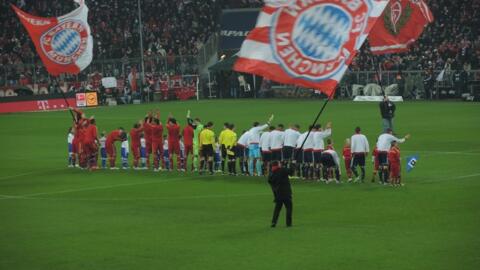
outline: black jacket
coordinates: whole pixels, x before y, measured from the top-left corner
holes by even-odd
[[[393,102],[389,101],[383,101],[379,103],[380,107],[380,111],[383,119],[384,118],[389,119],[394,118],[395,109],[396,109],[395,105]]]
[[[291,199],[292,195],[291,185],[290,184],[289,175],[291,175],[293,171],[285,168],[280,168],[270,174],[268,180],[274,194],[275,201],[289,199]]]

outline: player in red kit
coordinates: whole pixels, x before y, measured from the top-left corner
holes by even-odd
[[[177,167],[178,171],[183,170],[180,166],[181,162],[180,151],[180,127],[177,123],[175,118],[174,118],[170,113],[167,121],[168,139],[169,156],[170,164],[170,169],[173,169],[173,156],[175,153],[177,160]]]
[[[144,136],[146,143],[146,167],[149,168],[150,166],[150,155],[152,152],[152,132],[151,125],[144,125]],[[153,119],[152,113],[150,111],[145,118],[144,122],[147,123],[152,123]]]
[[[96,120],[92,117],[89,121],[90,121],[89,125],[86,127],[85,132],[85,142],[84,146],[86,155],[87,155],[88,161],[88,165],[90,169],[97,169],[98,147],[99,142],[98,137],[98,132],[96,124]]]
[[[131,150],[133,157],[133,168],[138,170],[138,166],[140,158],[140,136],[142,133],[144,129],[142,121],[137,122],[139,123],[134,124],[134,125],[130,131],[131,149]]]
[[[116,153],[115,142],[118,141],[122,141],[125,139],[126,135],[123,128],[119,128],[119,129],[112,131],[107,137],[105,145],[106,145],[106,149],[109,160],[111,170],[115,170],[118,169],[115,165],[116,157]]]
[[[74,112],[75,138],[75,149],[77,153],[80,167],[82,168],[86,168],[87,166],[87,154],[85,150],[85,134],[88,123],[89,122],[85,114],[83,111],[73,108],[69,108]]]
[[[348,181],[351,181],[352,179],[351,163],[351,156],[352,158],[351,150],[350,139],[347,138],[345,142],[345,144],[343,148],[343,157],[347,175],[348,179]]]
[[[374,183],[379,170],[379,166],[378,151],[377,146],[375,146],[372,152],[372,161],[374,165],[372,178],[371,182]]]
[[[192,172],[193,170],[193,144],[194,130],[192,126],[187,124],[184,129],[183,132],[184,148],[185,146],[184,155],[184,168],[185,172],[187,170],[188,156],[192,154]]]
[[[79,165],[82,169],[87,167],[87,158],[85,150],[85,136],[86,128],[89,122],[84,112],[78,109],[70,107],[69,109],[73,112],[74,116],[74,120],[75,136],[73,143],[74,147],[74,155],[78,155]]]
[[[159,165],[163,163],[163,126],[159,119],[159,113],[157,112],[156,118],[153,118],[153,123],[148,124],[152,132],[152,151],[154,162],[154,171],[158,172],[162,170],[161,165]]]
[[[399,149],[396,141],[391,142],[391,147],[388,153],[388,160],[390,168],[389,167],[390,173],[391,185],[394,186],[399,186],[401,185],[400,178],[401,177],[400,172],[401,168],[400,161],[400,149]]]
[[[85,135],[87,126],[87,122],[83,118],[78,121],[77,122],[75,132],[76,132],[77,142],[77,148],[79,159],[79,164],[81,168],[86,168],[87,166],[87,155],[85,147]]]

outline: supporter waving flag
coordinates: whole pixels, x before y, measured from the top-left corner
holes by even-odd
[[[410,45],[418,39],[426,26],[434,20],[433,16],[426,3],[422,0],[392,0],[384,11],[381,19],[379,19],[375,25],[369,38],[372,53],[377,54],[398,53],[408,51]]]
[[[72,74],[77,74],[88,66],[92,60],[93,42],[89,25],[87,21],[88,13],[88,9],[83,0],[73,0],[80,5],[73,11],[63,16],[51,18],[44,18],[31,15],[12,5],[12,7],[32,39],[36,49],[48,72],[52,75],[57,76],[63,73]]]
[[[265,0],[265,5],[259,15],[255,29],[251,31],[242,45],[237,62],[234,67],[236,71],[256,74],[281,83],[292,84],[319,90],[328,95],[333,93],[337,84],[342,78],[353,58],[367,37],[369,32],[387,5],[388,0],[318,0],[314,1],[290,0]]]

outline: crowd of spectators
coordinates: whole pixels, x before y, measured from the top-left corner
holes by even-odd
[[[143,54],[147,59],[146,64],[149,69],[158,70],[160,66],[175,66],[174,73],[195,73],[195,61],[185,56],[195,56],[213,32],[218,31],[219,15],[222,8],[237,8],[260,7],[263,1],[259,0],[141,0],[144,46]],[[428,27],[419,41],[415,43],[409,53],[383,56],[376,59],[384,70],[421,70],[427,72],[444,69],[451,70],[463,70],[480,69],[480,37],[479,33],[480,17],[480,0],[429,0],[428,2],[436,21]],[[49,17],[64,15],[74,9],[76,4],[69,0],[6,0],[0,2],[0,20],[2,24],[0,31],[0,85],[14,84],[32,77],[41,82],[48,80],[32,44],[25,30],[9,5],[14,4],[29,13],[40,16]],[[95,44],[94,48],[95,62],[110,59],[131,59],[140,57],[138,9],[137,1],[107,0],[86,0],[90,10],[89,19]],[[365,71],[374,70],[373,58],[366,44],[350,67],[354,71]]]

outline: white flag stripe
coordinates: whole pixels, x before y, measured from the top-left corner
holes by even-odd
[[[272,14],[269,14],[264,12],[260,12],[260,13],[257,20],[256,27],[269,27],[271,26]]]
[[[375,1],[375,4],[374,2],[372,10],[370,16],[371,17],[380,17],[383,13],[383,12],[389,1],[390,0],[385,0],[381,1]]]
[[[262,61],[269,63],[279,64],[278,63],[275,59],[274,59],[270,45],[268,44],[246,39],[243,43],[240,51],[238,54],[239,57],[245,58]]]
[[[436,80],[436,81],[440,81],[439,82],[444,80],[445,70],[444,68],[437,77]]]
[[[384,51],[392,49],[403,49],[407,48],[410,43],[411,45],[411,42],[409,42],[405,44],[398,44],[385,46],[371,47],[371,51],[373,52],[380,51]]]

